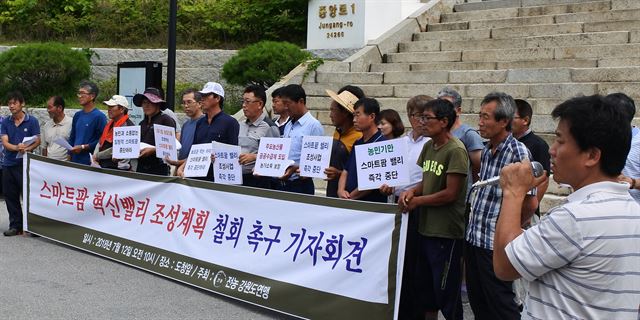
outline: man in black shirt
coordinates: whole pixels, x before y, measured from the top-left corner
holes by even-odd
[[[540,162],[549,175],[550,173],[550,162],[549,147],[547,143],[530,129],[533,114],[531,105],[527,101],[520,99],[515,99],[516,105],[516,111],[512,123],[512,134],[529,149],[532,156],[532,161]],[[537,193],[538,203],[541,201],[548,187],[549,182],[548,178],[543,184],[539,185]],[[540,215],[539,206],[536,210],[536,215]]]
[[[213,82],[207,82],[200,92],[202,108],[205,115],[197,121],[194,137],[193,145],[207,143],[218,142],[231,145],[238,145],[239,128],[239,124],[237,120],[224,112],[223,107],[225,94],[223,88],[219,83]],[[213,182],[213,167],[210,163],[208,173],[205,178],[195,178],[195,179]],[[186,160],[178,169],[177,174],[183,176]]]
[[[136,94],[133,98],[133,103],[137,106],[141,106],[143,110],[144,116],[143,120],[139,123],[141,127],[141,142],[154,146],[149,148],[141,149],[136,172],[151,174],[169,176],[169,166],[161,159],[156,157],[154,125],[157,124],[167,126],[176,129],[176,122],[169,116],[161,112],[167,108],[165,100],[162,97],[162,93],[156,88],[151,87],[146,89],[143,94]]]

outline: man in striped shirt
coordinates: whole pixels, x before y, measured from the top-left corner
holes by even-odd
[[[465,252],[466,274],[466,280],[470,304],[476,319],[515,319],[520,317],[520,311],[515,301],[511,281],[503,281],[497,278],[494,272],[492,263],[494,235],[496,223],[500,210],[503,191],[498,185],[493,185],[479,188],[471,204],[471,214],[466,233],[466,248]],[[497,92],[488,94],[481,103],[481,110],[479,116],[479,132],[482,137],[489,140],[481,152],[480,180],[486,180],[499,175],[501,169],[508,164],[525,160],[530,158],[528,149],[511,134],[511,124],[515,111],[515,101],[509,94]],[[534,188],[523,203],[523,221],[528,221],[537,207],[537,201]]]
[[[530,319],[639,319],[640,287],[640,207],[628,193],[629,184],[617,182],[617,178],[625,164],[626,157],[630,147],[631,129],[622,110],[601,96],[595,96],[573,98],[557,106],[551,115],[559,121],[556,131],[556,139],[550,150],[552,168],[556,182],[571,185],[576,191],[567,197],[567,202],[551,210],[540,223],[525,231],[520,228],[520,207],[528,189],[543,182],[547,177],[534,178],[528,161],[508,166],[501,173],[501,184],[503,191],[503,202],[495,236],[494,267],[496,273],[503,281],[521,278],[531,281],[522,318]]]

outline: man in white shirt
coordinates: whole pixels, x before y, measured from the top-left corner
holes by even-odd
[[[46,122],[43,127],[42,152],[43,156],[62,161],[68,161],[70,158],[67,150],[54,141],[60,138],[68,141],[72,125],[72,118],[65,115],[65,103],[62,97],[58,96],[51,96],[47,103],[47,111],[51,120]]]
[[[568,196],[565,203],[553,209],[537,225],[522,231],[521,205],[528,190],[544,182],[548,177],[534,178],[529,160],[507,166],[501,171],[502,204],[495,235],[493,263],[496,276],[505,281],[523,278],[531,282],[522,315],[522,319],[638,319],[640,295],[640,236],[640,207],[628,192],[629,184],[618,182],[617,178],[623,167],[630,147],[631,131],[625,112],[600,95],[573,98],[559,105],[552,111],[552,116],[559,121],[556,131],[556,139],[550,149],[551,169],[557,182],[571,185],[575,192]]]

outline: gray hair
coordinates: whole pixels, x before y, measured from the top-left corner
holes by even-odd
[[[462,100],[461,96],[457,91],[452,88],[448,87],[443,87],[437,94],[437,98],[450,97],[454,100],[452,102],[454,106],[456,108],[462,107],[461,106]]]
[[[515,101],[511,95],[501,92],[491,92],[484,97],[480,105],[484,105],[491,102],[496,102],[496,108],[494,112],[494,117],[496,121],[499,121],[505,119],[507,120],[507,125],[506,127],[507,131],[511,131],[511,123],[514,117],[516,106]]]
[[[88,81],[84,80],[86,81],[81,81],[79,85],[79,88],[86,89],[89,93],[90,94],[94,95],[94,101],[98,99],[99,91],[98,87],[94,82]]]

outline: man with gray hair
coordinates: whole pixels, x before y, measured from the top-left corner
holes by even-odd
[[[499,213],[501,208],[502,190],[499,185],[490,185],[484,187],[480,187],[472,198],[470,216],[465,237],[466,241],[465,259],[466,267],[466,280],[470,303],[475,317],[479,319],[520,319],[520,311],[514,300],[515,295],[512,289],[512,281],[503,281],[497,278],[493,268],[493,256],[494,234]],[[478,124],[480,136],[489,140],[481,152],[480,180],[485,180],[499,175],[502,168],[508,164],[531,158],[528,149],[511,134],[511,124],[515,111],[515,101],[510,95],[499,92],[489,93],[482,101]],[[522,221],[528,221],[535,211],[538,205],[535,188],[528,193],[522,207]]]
[[[73,115],[71,131],[69,137],[69,144],[74,147],[70,150],[71,156],[71,161],[77,163],[89,165],[91,162],[91,153],[95,148],[106,124],[107,120],[105,115],[94,106],[99,92],[96,84],[88,81],[84,81],[80,83],[77,94],[78,102],[84,108]]]
[[[454,105],[457,117],[451,131],[454,136],[463,142],[468,153],[470,167],[467,181],[468,183],[467,192],[471,191],[471,183],[478,181],[478,176],[480,169],[480,165],[481,151],[484,146],[482,139],[476,130],[468,125],[462,123],[460,116],[462,113],[462,99],[459,93],[455,90],[449,87],[445,87],[438,92],[437,97],[448,100]]]

